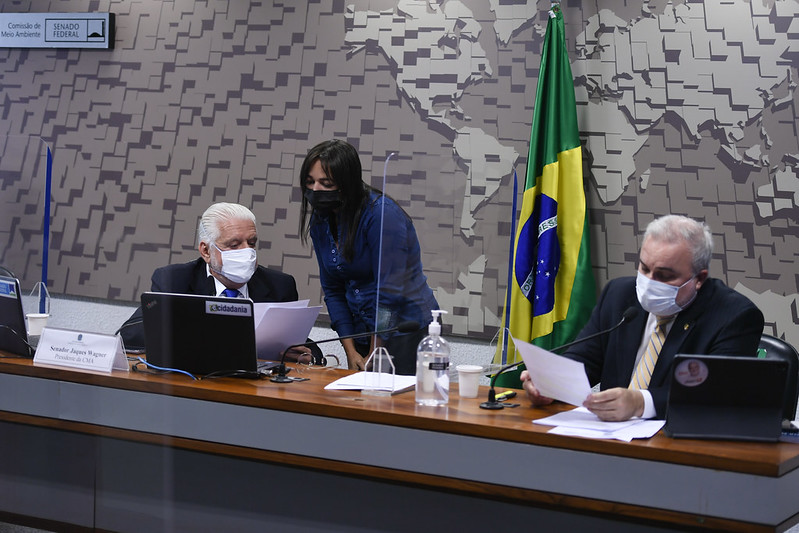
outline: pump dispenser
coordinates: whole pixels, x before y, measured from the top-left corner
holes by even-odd
[[[449,372],[450,350],[449,343],[440,336],[441,330],[441,325],[438,321],[440,315],[447,312],[442,310],[432,310],[433,319],[428,326],[428,335],[419,344],[417,350],[416,385],[416,403],[420,405],[433,406],[444,405],[448,404],[449,388]]]

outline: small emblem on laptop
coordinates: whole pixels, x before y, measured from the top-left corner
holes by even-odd
[[[693,387],[701,384],[708,378],[708,368],[705,363],[697,359],[687,359],[680,362],[675,371],[674,376],[678,383],[687,387]]]

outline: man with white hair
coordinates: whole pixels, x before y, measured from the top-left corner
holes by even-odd
[[[255,302],[284,302],[298,300],[298,294],[295,279],[291,275],[257,265],[257,256],[255,248],[257,243],[256,218],[248,208],[235,203],[217,203],[212,205],[203,213],[198,226],[198,249],[200,257],[191,262],[160,267],[153,272],[151,291],[172,293],[249,298]],[[140,307],[122,326],[119,331],[127,349],[144,349],[143,327]]]
[[[651,222],[645,232],[639,256],[637,277],[626,277],[610,281],[604,289],[588,323],[578,335],[578,339],[612,328],[630,308],[638,312],[619,328],[607,334],[576,344],[562,355],[584,363],[590,384],[601,383],[601,391],[589,395],[582,405],[604,420],[619,421],[635,417],[664,418],[673,357],[679,353],[755,356],[764,325],[764,315],[749,299],[726,286],[722,281],[709,277],[709,264],[712,253],[712,235],[705,224],[683,216],[667,215]],[[540,395],[525,370],[520,377],[528,396],[534,405],[545,405],[553,400]]]

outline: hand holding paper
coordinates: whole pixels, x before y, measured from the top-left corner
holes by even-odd
[[[529,374],[534,385],[543,396],[568,403],[580,407],[591,392],[591,388],[586,375],[583,363],[578,362],[553,353],[529,343],[513,338],[514,344],[521,354]]]

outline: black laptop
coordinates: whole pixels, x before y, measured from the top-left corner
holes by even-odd
[[[232,375],[255,377],[264,367],[259,368],[256,353],[253,302],[248,299],[166,293],[144,292],[141,297],[147,363],[159,369],[176,369],[199,375]]]
[[[787,361],[752,357],[678,354],[672,364],[672,380],[669,392],[664,431],[668,436],[680,438],[777,441],[781,434],[783,403],[788,374]]]
[[[32,356],[28,341],[25,319],[22,304],[19,282],[15,277],[0,276],[0,350],[14,354],[28,357]]]

